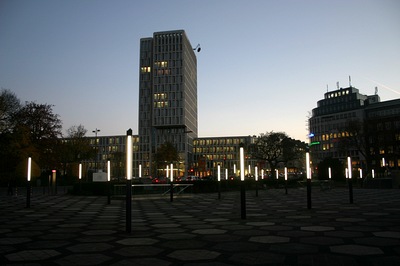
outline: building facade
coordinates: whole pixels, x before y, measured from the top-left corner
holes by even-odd
[[[386,101],[368,105],[365,109],[365,116],[367,124],[365,128],[367,133],[366,146],[368,155],[367,162],[369,167],[375,171],[377,177],[385,177],[389,175],[394,171],[398,172],[400,167],[400,99],[396,100]]]
[[[187,173],[192,157],[193,138],[197,138],[198,130],[197,95],[197,59],[193,48],[184,30],[176,30],[176,31],[154,32],[153,37],[140,39],[139,101],[139,140],[138,161],[142,166],[143,174],[149,176],[157,172],[154,166],[154,156],[159,146],[167,142],[172,143],[178,152],[181,160],[175,163],[181,174]]]
[[[317,107],[312,110],[312,116],[309,120],[310,151],[313,167],[315,170],[317,165],[325,159],[330,158],[337,159],[345,163],[347,157],[352,157],[352,163],[353,171],[361,169],[370,176],[372,168],[378,168],[380,173],[389,168],[398,169],[399,163],[399,149],[400,107],[399,100],[380,102],[380,98],[376,92],[374,95],[366,95],[360,94],[358,89],[351,87],[345,88],[341,88],[337,90],[325,93],[324,98],[317,103]],[[387,166],[381,161],[385,157]]]

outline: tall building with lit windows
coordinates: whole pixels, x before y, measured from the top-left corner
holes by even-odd
[[[351,146],[344,147],[340,144],[342,139],[350,137],[350,134],[353,134],[349,129],[351,123],[360,123],[360,127],[357,133],[361,142],[365,141],[365,134],[364,130],[365,120],[365,106],[379,102],[381,101],[377,94],[369,96],[360,94],[358,89],[351,86],[347,88],[341,88],[335,91],[325,92],[324,99],[317,101],[317,107],[312,110],[312,116],[309,120],[310,142],[310,151],[313,163],[315,165],[327,158],[333,158],[343,160],[350,156],[355,165],[360,167],[366,162],[365,149],[362,153],[360,147]]]
[[[164,143],[169,142],[175,146],[182,160],[178,162],[174,162],[174,166],[177,170],[176,175],[186,175],[192,156],[193,139],[197,137],[198,131],[197,92],[197,61],[195,52],[184,30],[175,30],[173,31],[155,32],[152,37],[140,39],[139,101],[139,162],[142,166],[144,176],[153,175],[157,169],[153,169],[154,155],[158,147]]]

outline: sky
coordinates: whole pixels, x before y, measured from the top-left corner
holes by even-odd
[[[351,85],[359,89],[362,94],[373,95],[377,86],[381,101],[400,99],[400,1],[396,0],[191,0],[106,1],[102,0],[34,0],[0,0],[0,88],[13,91],[22,102],[33,101],[39,104],[51,104],[63,123],[63,135],[70,126],[82,124],[88,131],[90,137],[95,129],[100,129],[99,135],[125,135],[128,128],[132,128],[134,134],[138,133],[139,47],[141,37],[152,37],[153,32],[184,29],[194,48],[199,43],[202,51],[197,53],[198,83],[198,119],[199,137],[237,136],[257,135],[268,132],[284,132],[293,138],[307,141],[307,118],[327,91],[335,90],[338,82],[340,87],[348,87],[350,75]]]

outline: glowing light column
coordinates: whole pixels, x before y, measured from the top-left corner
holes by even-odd
[[[31,189],[31,157],[28,158],[27,169],[27,191],[26,204],[26,208],[30,208]]]
[[[171,163],[170,166],[170,202],[174,201],[173,200],[173,180],[174,182],[173,175],[173,163]]]
[[[245,180],[244,169],[244,151],[243,144],[240,144],[240,168],[241,186],[240,184],[241,192],[241,217],[242,219],[246,219],[246,194],[244,180]]]
[[[218,199],[221,199],[221,183],[220,185],[221,179],[221,166],[218,162],[217,168],[217,172],[218,188],[217,186],[218,190]]]
[[[111,182],[110,184],[111,178],[111,167],[110,160],[108,160],[107,163],[107,182],[108,180],[107,187],[107,191],[108,189],[107,196],[107,204],[110,204],[111,202]]]
[[[353,193],[352,176],[352,171],[351,158],[349,157],[347,157],[347,161],[348,167],[347,166],[348,172],[348,178],[349,194],[349,199],[351,205],[353,202]]]
[[[306,154],[306,164],[307,182],[307,208],[310,209],[311,209],[311,176],[310,161],[310,157],[308,151]]]
[[[258,197],[258,168],[259,167],[255,166],[255,175],[256,189],[256,197]]]
[[[132,129],[127,130],[126,151],[126,179],[127,177],[126,184],[126,230],[129,234],[131,231],[131,217],[132,185],[132,156],[133,158],[132,149]]]

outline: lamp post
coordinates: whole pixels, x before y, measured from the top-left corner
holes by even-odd
[[[348,167],[347,166],[348,172],[348,177],[349,193],[349,199],[351,205],[353,202],[353,194],[352,177],[352,173],[351,158],[349,157],[347,157],[347,161]]]
[[[126,184],[126,232],[130,233],[131,231],[131,212],[132,190],[132,156],[133,158],[132,151],[132,129],[127,130],[126,151],[126,175],[127,179]]]
[[[310,159],[308,151],[306,154],[306,164],[307,182],[307,208],[310,209],[311,209],[311,178]]]
[[[245,180],[244,169],[244,151],[243,144],[241,144],[240,147],[240,176],[241,180],[240,184],[241,198],[241,219],[246,219],[246,194],[244,180]]]
[[[173,202],[173,179],[174,181],[173,176],[173,163],[171,163],[170,166],[170,202]]]
[[[97,147],[97,151],[95,159],[95,171],[98,172],[97,165],[98,157],[99,149],[99,145],[96,145]],[[95,143],[97,144],[97,133],[100,132],[100,129],[97,129],[97,128],[91,132],[95,133]]]
[[[218,199],[221,199],[221,184],[220,186],[221,178],[221,166],[218,162],[217,170],[218,168],[217,172],[217,176],[218,186],[217,190],[218,188]]]
[[[31,189],[31,157],[28,158],[27,171],[27,193],[26,204],[26,208],[30,208]]]
[[[259,167],[255,166],[255,181],[256,185],[255,183],[256,187],[256,197],[258,197],[258,168]]]
[[[82,192],[82,181],[81,183],[82,175],[82,163],[80,163],[79,166],[79,176],[78,174],[79,182],[79,194],[83,193]]]
[[[109,159],[107,162],[107,182],[108,180],[107,185],[107,203],[110,204],[111,202],[111,182],[110,184],[111,180],[111,164]]]
[[[287,183],[288,172],[287,171],[287,167],[284,168],[285,180],[285,194],[288,194]]]

